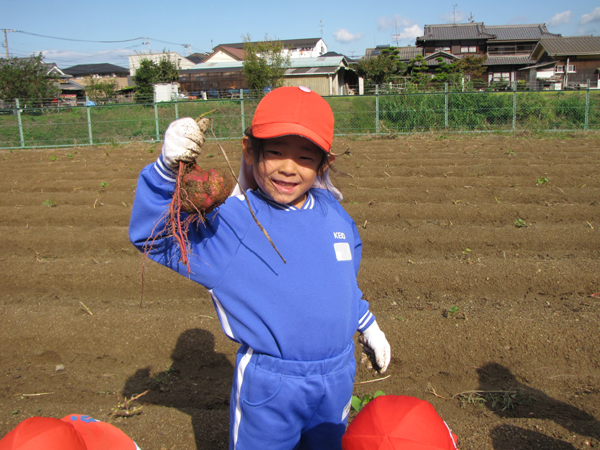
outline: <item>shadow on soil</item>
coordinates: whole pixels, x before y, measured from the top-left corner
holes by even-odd
[[[210,332],[195,327],[182,333],[171,356],[172,362],[166,370],[152,375],[149,367],[138,369],[134,375],[127,380],[122,395],[128,397],[150,390],[139,401],[143,403],[175,408],[186,414],[190,415],[197,449],[212,448],[226,448],[229,437],[229,400],[233,375],[233,367],[225,355],[215,352],[214,337]],[[214,419],[221,416],[223,420]]]
[[[497,363],[489,363],[477,370],[480,384],[478,390],[495,393],[486,398],[486,406],[495,414],[504,418],[517,418],[550,420],[573,433],[598,439],[600,438],[600,423],[591,415],[567,403],[555,399],[549,396],[542,391],[528,386],[518,381],[508,368]],[[492,430],[490,434],[494,450],[513,450],[540,449],[572,450],[576,448],[571,444],[536,431],[529,430],[510,425],[500,425]]]

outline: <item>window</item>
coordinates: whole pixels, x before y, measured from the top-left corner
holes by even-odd
[[[555,66],[555,73],[564,73],[564,66],[560,65],[556,65],[558,66]]]
[[[510,72],[495,72],[497,73],[493,73],[493,80],[494,82],[505,81],[510,81]]]
[[[461,46],[461,53],[476,53],[477,51],[477,46]]]
[[[568,65],[567,72],[568,73],[575,73],[576,71],[576,66],[574,65]]]
[[[436,47],[435,50],[438,51],[446,51],[450,52],[451,50],[450,46],[443,46],[439,47]]]

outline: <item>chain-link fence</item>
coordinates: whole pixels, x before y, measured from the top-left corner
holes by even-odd
[[[401,133],[428,132],[547,130],[600,130],[600,90],[562,91],[485,91],[467,92],[446,90],[433,92],[399,93],[388,87],[367,90],[366,95],[335,96],[326,97],[335,115],[335,135],[385,135]],[[161,141],[170,122],[181,117],[196,117],[208,112],[213,120],[213,131],[218,139],[240,138],[250,124],[260,96],[252,96],[245,92],[233,93],[227,98],[201,100],[179,99],[177,101],[86,105],[79,106],[21,107],[25,102],[17,100],[0,102],[0,147],[5,149],[105,144],[110,143],[150,142]]]

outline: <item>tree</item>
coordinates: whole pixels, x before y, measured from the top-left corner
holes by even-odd
[[[25,106],[40,104],[43,99],[56,97],[59,93],[59,89],[55,85],[57,79],[56,75],[48,75],[48,68],[42,61],[42,53],[28,58],[18,58],[0,59],[0,97],[7,99],[14,99],[16,98],[25,100]]]
[[[487,55],[479,56],[469,55],[465,55],[461,60],[457,62],[456,67],[456,71],[466,76],[471,80],[475,78],[479,78],[486,70],[484,64],[487,58]]]
[[[456,69],[457,62],[453,61],[449,65],[444,58],[440,56],[436,58],[438,65],[435,70],[435,76],[430,80],[434,83],[446,83],[453,84],[457,82],[458,75]]]
[[[359,76],[364,78],[368,81],[378,85],[385,83],[397,72],[397,65],[393,58],[380,54],[375,57],[367,59],[359,59],[357,67],[357,72]]]
[[[277,40],[271,40],[266,35],[264,41],[254,42],[250,42],[250,35],[243,37],[245,55],[242,70],[247,83],[250,89],[259,90],[263,90],[266,88],[276,88],[283,85],[283,78],[286,70],[290,65],[290,54],[284,55],[284,46],[282,42]]]
[[[406,72],[406,64],[399,60],[399,50],[395,47],[391,47],[382,50],[380,54],[373,58],[359,60],[357,68],[358,75],[375,84],[382,84],[391,81],[394,77],[403,76]]]
[[[118,85],[115,79],[110,79],[100,80],[97,78],[91,78],[89,84],[86,86],[85,91],[89,99],[95,102],[104,101],[108,100],[115,96]]]
[[[429,76],[427,75],[428,67],[429,69],[427,62],[422,55],[416,55],[415,58],[411,59],[408,64],[407,69],[407,73],[410,77],[410,82],[414,84],[418,87],[423,86],[427,84],[429,80]]]
[[[136,97],[141,101],[146,101],[154,96],[154,85],[160,83],[169,83],[178,81],[179,73],[179,63],[171,61],[168,55],[164,54],[158,63],[152,60],[144,58],[140,61],[140,65],[137,69],[133,78],[136,85]]]

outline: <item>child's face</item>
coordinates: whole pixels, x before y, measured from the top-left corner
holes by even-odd
[[[243,139],[244,154],[246,163],[252,165],[254,177],[259,187],[275,201],[282,204],[287,204],[297,207],[301,207],[306,199],[306,193],[312,186],[316,177],[323,150],[311,141],[303,137],[295,135],[290,135],[275,138],[267,139],[263,143],[264,158],[259,161],[255,161],[248,138]]]

